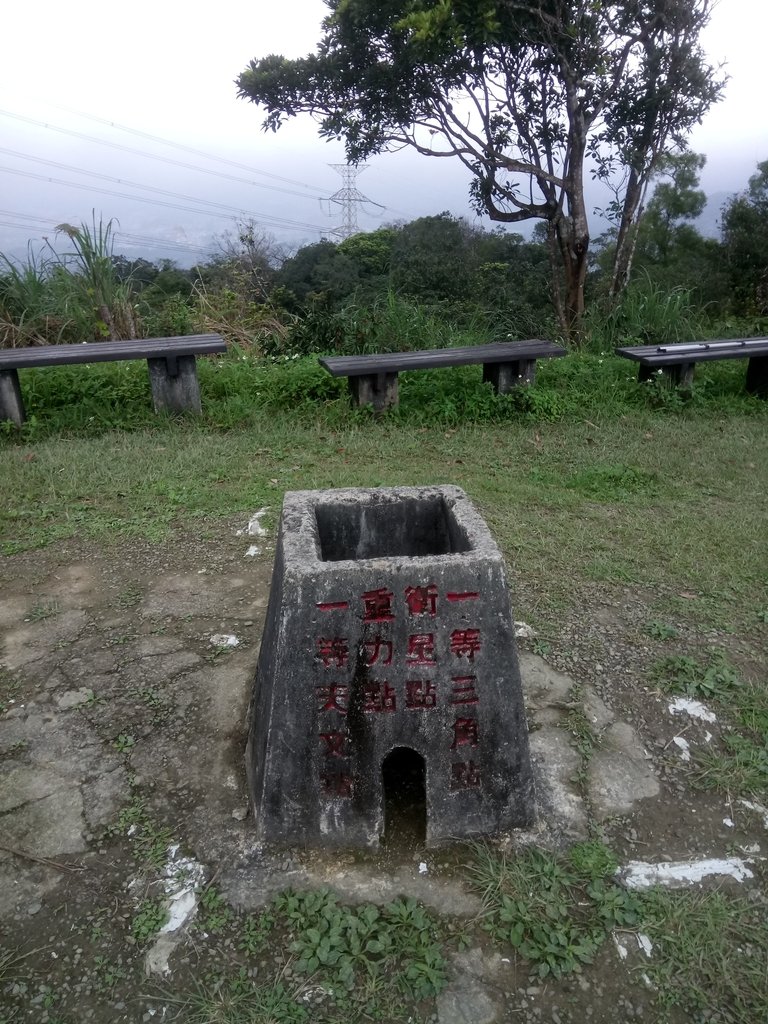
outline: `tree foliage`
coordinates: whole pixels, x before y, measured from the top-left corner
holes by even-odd
[[[756,313],[763,316],[768,315],[768,160],[757,164],[757,173],[750,177],[747,189],[734,197],[723,208],[722,227],[723,243],[734,294],[735,304],[739,312]]]
[[[321,136],[345,140],[348,161],[357,162],[374,153],[409,145],[424,155],[459,159],[472,175],[471,196],[476,208],[497,221],[515,223],[534,218],[545,222],[565,286],[557,307],[563,331],[576,330],[583,308],[590,236],[584,186],[587,173],[612,180],[624,173],[616,192],[615,211],[619,226],[614,279],[619,289],[627,279],[633,227],[651,174],[659,158],[686,135],[720,93],[723,82],[705,60],[697,39],[708,19],[712,0],[385,0],[326,0],[329,11],[317,52],[297,61],[274,55],[253,61],[238,79],[240,95],[266,108],[265,128],[277,129],[288,118],[307,111],[318,120]]]

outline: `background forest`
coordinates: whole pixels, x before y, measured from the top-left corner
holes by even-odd
[[[500,227],[490,231],[444,213],[355,235],[337,243],[326,239],[290,252],[252,223],[242,223],[220,241],[220,254],[205,264],[182,270],[169,261],[130,260],[113,252],[112,225],[95,218],[91,225],[61,225],[46,249],[21,263],[0,257],[0,347],[216,331],[258,356],[386,351],[478,342],[496,338],[556,337],[560,334],[552,300],[562,283],[542,224],[529,239]],[[722,208],[720,239],[703,237],[694,224],[707,201],[697,182],[705,158],[687,152],[663,161],[652,196],[639,223],[631,276],[620,295],[611,295],[611,268],[617,231],[611,227],[592,244],[582,331],[570,342],[588,351],[604,351],[616,345],[761,334],[768,330],[768,161],[760,163],[744,189]]]

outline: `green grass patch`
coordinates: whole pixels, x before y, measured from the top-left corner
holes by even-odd
[[[481,844],[475,848],[475,861],[470,870],[475,888],[481,893],[484,905],[483,927],[497,943],[511,947],[530,965],[531,973],[540,978],[557,977],[577,971],[590,964],[612,930],[616,927],[634,929],[640,921],[640,906],[636,897],[620,887],[610,879],[618,864],[610,850],[602,844],[594,841],[575,845],[567,858],[560,858],[533,847],[515,851],[511,856],[496,853]]]
[[[768,947],[768,924],[764,907],[747,899],[718,892],[694,893],[656,890],[642,896],[642,927],[653,942],[654,950],[643,970],[656,990],[656,1003],[663,1021],[663,1011],[678,1007],[698,1018],[704,1011],[729,1024],[755,1024],[768,1019],[768,973],[764,956]]]
[[[721,749],[697,751],[694,757],[693,781],[704,788],[712,788],[732,794],[761,796],[768,788],[768,690],[763,681],[746,681],[721,651],[715,651],[705,661],[686,655],[671,656],[663,659],[654,666],[652,676],[669,692],[714,702],[740,730],[724,734]]]

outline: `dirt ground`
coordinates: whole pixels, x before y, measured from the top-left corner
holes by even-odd
[[[270,544],[237,534],[246,524],[229,520],[205,531],[217,539],[201,539],[194,525],[163,544],[123,541],[100,548],[76,541],[3,559],[0,573],[0,955],[0,1022],[132,1022],[176,1019],[167,992],[183,991],[190,979],[247,962],[228,933],[194,925],[194,903],[211,883],[235,913],[253,911],[286,887],[330,886],[351,902],[412,895],[446,916],[472,919],[481,907],[466,882],[460,850],[394,850],[373,854],[264,849],[255,841],[243,770],[246,711],[268,596],[273,554]],[[502,838],[507,847],[531,840],[553,849],[587,836],[589,823],[599,827],[624,864],[730,858],[752,873],[766,843],[768,814],[689,786],[686,757],[689,749],[718,741],[721,724],[672,705],[649,678],[649,666],[669,649],[644,631],[660,594],[599,585],[579,595],[553,635],[520,638],[540,819],[531,834]],[[625,961],[610,941],[586,975],[551,984],[533,983],[515,960],[482,944],[454,958],[449,988],[433,1010],[439,1024],[537,1020],[558,1022],[651,1020],[651,995],[640,981],[642,953],[632,950]],[[679,623],[679,645],[690,650],[722,647],[749,672],[753,645],[737,634]],[[576,684],[598,746],[581,776],[582,757],[562,727]],[[180,925],[155,936],[148,908],[164,877],[166,895],[179,913]],[[513,578],[514,607],[534,607],[535,593]]]

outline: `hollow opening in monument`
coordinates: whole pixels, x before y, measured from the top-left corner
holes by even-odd
[[[384,834],[381,842],[388,847],[422,847],[426,840],[427,815],[426,796],[426,767],[424,757],[409,747],[397,747],[388,754],[382,764],[382,774],[384,805]]]
[[[316,504],[315,511],[321,561],[335,561],[404,556],[420,557],[461,553],[471,550],[472,546],[466,532],[457,521],[454,512],[440,495],[428,496],[378,502]]]

